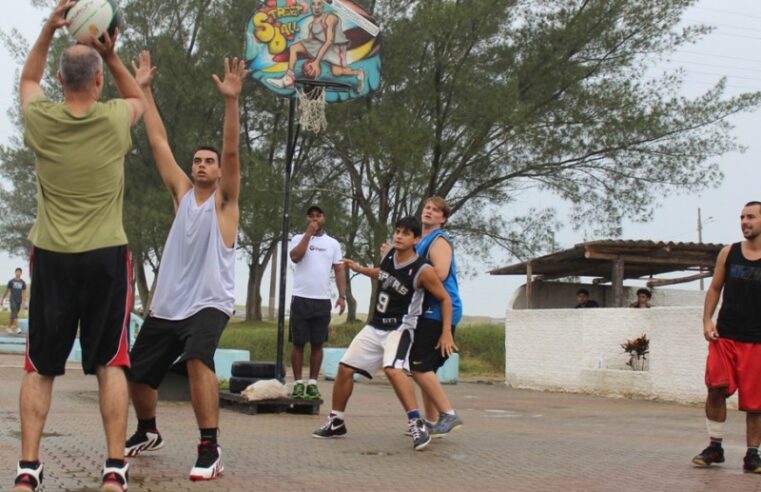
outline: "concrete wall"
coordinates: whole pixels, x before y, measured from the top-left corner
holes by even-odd
[[[612,287],[608,285],[597,285],[563,282],[539,282],[532,283],[532,309],[541,309],[573,308],[576,304],[576,293],[581,288],[587,289],[590,293],[590,297],[595,300],[603,307],[610,307],[613,302],[613,296]],[[675,306],[702,306],[705,293],[698,290],[688,290],[669,288],[657,288],[651,290],[653,294],[651,304],[658,307]],[[509,303],[509,307],[513,309],[526,309],[525,284],[515,291]],[[641,287],[628,287],[624,286],[624,298],[627,305],[636,301],[636,290]]]
[[[574,309],[508,310],[506,317],[506,383],[514,387],[532,389],[592,393],[597,395],[659,399],[688,403],[699,403],[705,400],[704,374],[707,344],[702,335],[702,307],[657,307],[645,310],[626,308],[592,309]],[[623,352],[620,344],[646,333],[651,342],[647,371],[633,371],[625,363],[630,359]]]

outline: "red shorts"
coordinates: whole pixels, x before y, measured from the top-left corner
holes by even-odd
[[[761,344],[742,342],[724,338],[720,338],[709,343],[709,348],[706,366],[705,383],[708,388],[726,387],[726,397],[730,396],[739,390],[739,410],[754,412],[761,412]]]

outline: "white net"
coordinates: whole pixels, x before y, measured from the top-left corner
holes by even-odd
[[[301,127],[308,131],[315,133],[319,133],[327,128],[327,120],[325,114],[326,103],[325,96],[325,88],[317,86],[305,86],[296,88],[298,95],[298,120]]]

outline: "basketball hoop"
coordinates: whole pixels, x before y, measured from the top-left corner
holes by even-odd
[[[298,122],[302,128],[313,133],[319,133],[327,128],[327,120],[325,115],[326,103],[325,95],[327,91],[349,91],[352,89],[351,85],[345,83],[333,81],[325,81],[310,79],[295,79],[295,88],[298,98],[297,102]]]

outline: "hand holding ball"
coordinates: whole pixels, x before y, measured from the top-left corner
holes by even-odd
[[[115,32],[119,25],[119,13],[114,0],[78,0],[75,5],[65,12],[64,17],[69,22],[68,29],[69,33],[80,43],[87,43],[92,35],[102,40],[102,35],[106,32],[113,38]]]

